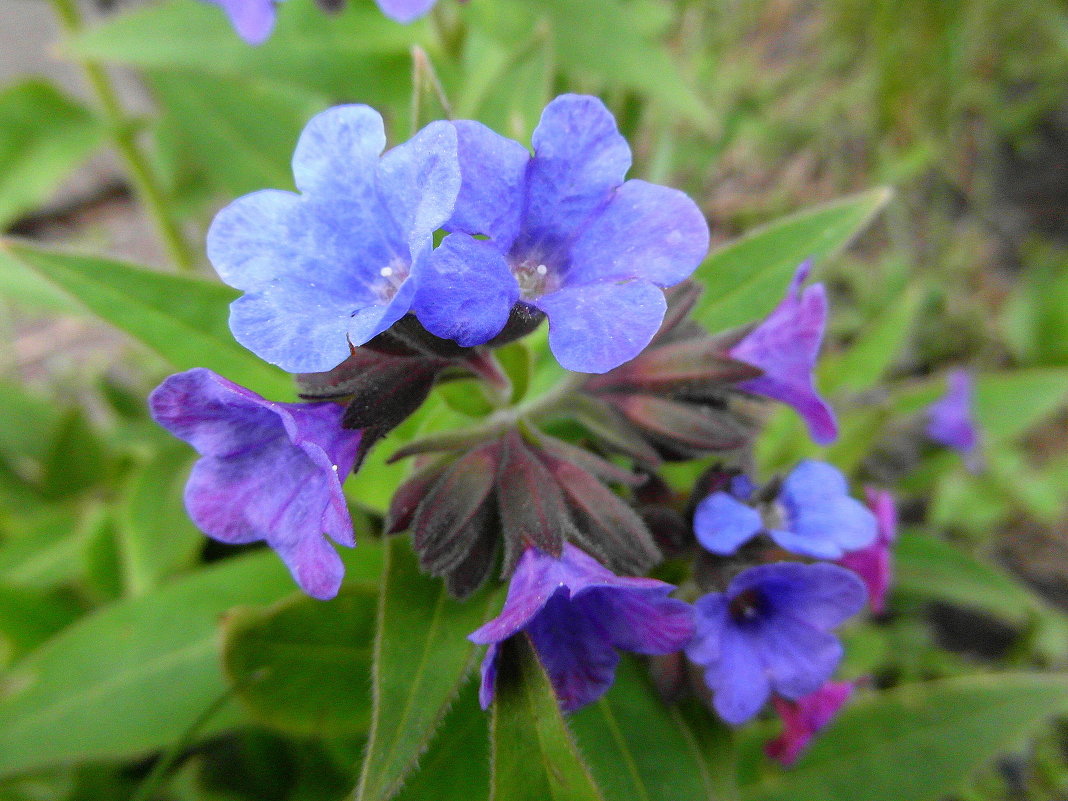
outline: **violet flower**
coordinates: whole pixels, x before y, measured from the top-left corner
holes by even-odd
[[[617,649],[646,654],[665,654],[680,650],[690,639],[694,630],[692,607],[667,596],[675,587],[654,579],[617,576],[579,549],[565,542],[559,560],[532,547],[527,549],[516,567],[501,614],[468,636],[474,643],[490,645],[482,662],[480,696],[483,708],[490,706],[494,693],[499,643],[521,631],[528,634],[553,686],[564,711],[573,711],[603,696],[612,683],[619,658]]]
[[[192,471],[185,490],[186,507],[194,523],[212,538],[234,545],[263,540],[285,561],[298,585],[313,598],[328,599],[336,595],[344,572],[342,561],[326,537],[343,546],[355,546],[352,524],[341,486],[343,479],[353,468],[361,432],[341,428],[342,407],[335,404],[296,404],[272,402],[206,369],[198,368],[168,377],[148,398],[153,418],[177,437],[192,445],[201,456]]]
[[[262,45],[269,37],[273,29],[276,18],[275,0],[208,0],[223,9],[238,35],[251,45]],[[438,0],[375,0],[385,16],[403,24],[410,23],[428,13]]]
[[[972,376],[967,370],[957,369],[948,374],[948,391],[944,396],[927,408],[928,423],[925,431],[932,440],[961,453],[969,470],[976,472],[981,468],[979,432],[973,415],[974,391]]]
[[[779,736],[765,744],[765,753],[786,767],[794,764],[816,735],[832,721],[839,711],[850,699],[859,682],[841,682],[829,681],[813,693],[791,702],[778,697],[773,699],[773,704],[783,723],[783,729]]]
[[[892,548],[897,536],[897,513],[893,496],[889,492],[867,488],[866,493],[869,508],[874,512],[877,523],[877,536],[875,541],[867,547],[846,554],[837,560],[837,564],[847,568],[858,574],[867,587],[870,607],[875,614],[882,614],[886,608],[886,597],[893,578],[892,557]]]
[[[603,373],[633,358],[648,344],[663,320],[666,304],[662,289],[688,278],[708,252],[709,232],[703,216],[691,199],[678,190],[624,177],[631,166],[631,151],[608,110],[598,98],[568,94],[556,98],[545,109],[532,138],[534,157],[521,145],[474,121],[455,121],[463,181],[455,211],[445,228],[453,232],[433,254],[414,311],[428,331],[468,346],[484,343],[500,332],[517,302],[548,315],[550,347],[562,367],[579,372]]]
[[[801,291],[801,286],[810,271],[811,263],[807,261],[799,266],[785,297],[769,316],[727,352],[731,357],[764,370],[764,375],[739,384],[740,390],[776,400],[793,407],[805,421],[814,440],[820,444],[830,444],[837,436],[837,425],[832,408],[816,391],[813,373],[826,325],[827,311],[826,293],[822,284],[814,284]]]
[[[741,546],[763,531],[780,547],[794,554],[823,559],[836,559],[872,544],[877,537],[877,522],[871,511],[848,494],[848,485],[842,473],[830,464],[805,459],[783,480],[778,496],[758,509],[747,504],[748,494],[739,493],[739,487],[751,487],[749,483],[732,482],[731,492],[718,491],[703,499],[696,508],[693,525],[698,540],[704,548],[717,555],[732,555]]]
[[[695,603],[696,635],[685,650],[690,660],[705,668],[705,682],[713,692],[713,707],[728,724],[740,725],[756,715],[773,692],[794,701],[814,692],[829,679],[842,657],[842,646],[830,631],[860,610],[865,602],[865,587],[854,573],[832,564],[776,563],[749,568],[734,578],[725,592],[705,595]]]
[[[219,212],[208,231],[207,254],[223,280],[246,293],[231,305],[230,325],[236,339],[262,358],[294,373],[327,372],[350,356],[350,345],[361,345],[382,332],[408,312],[416,291],[415,277],[431,252],[433,232],[451,215],[460,183],[455,130],[448,122],[431,123],[408,142],[381,154],[386,139],[380,114],[365,105],[335,106],[313,118],[302,132],[293,159],[294,178],[300,194],[266,189],[239,198]]]

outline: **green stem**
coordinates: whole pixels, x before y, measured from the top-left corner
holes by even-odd
[[[101,65],[88,59],[78,59],[88,83],[99,104],[115,147],[124,163],[135,192],[153,220],[169,256],[180,269],[191,270],[195,268],[193,253],[182,235],[176,220],[169,214],[165,195],[143,154],[135,142],[135,126],[126,114],[108,75]],[[53,7],[66,33],[71,37],[77,34],[83,29],[83,21],[76,4],[75,0],[52,0]]]

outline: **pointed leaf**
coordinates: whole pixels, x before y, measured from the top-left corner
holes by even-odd
[[[180,370],[201,366],[210,368],[232,380],[274,399],[284,399],[292,395],[292,383],[282,372],[258,359],[235,342],[228,328],[229,304],[239,293],[220,284],[195,278],[161,273],[123,262],[40,249],[23,243],[0,241],[0,249],[24,268],[47,280],[75,298],[96,315],[143,343]]]
[[[939,798],[957,789],[968,776],[1049,716],[1068,709],[1068,676],[1054,674],[1006,673],[908,685],[860,698],[848,705],[791,770],[776,772],[757,783],[742,788],[744,801],[822,801],[846,797],[853,801],[923,800]]]
[[[395,794],[441,722],[471,666],[474,646],[465,638],[487,618],[487,601],[475,599],[462,603],[450,598],[442,582],[422,575],[406,537],[394,537],[387,544],[386,566],[380,592],[372,678],[373,708],[369,738],[356,798],[360,801],[384,801]]]
[[[522,635],[505,640],[498,656],[495,699],[491,711],[491,778],[490,801],[601,801],[605,799],[582,759],[568,726],[563,718],[553,689],[526,635]]]
[[[698,269],[693,278],[705,285],[705,290],[692,317],[713,332],[756,321],[768,314],[780,300],[796,268],[807,258],[821,260],[844,247],[867,226],[893,195],[889,189],[881,188],[823,205],[772,223],[755,231],[715,252]]]

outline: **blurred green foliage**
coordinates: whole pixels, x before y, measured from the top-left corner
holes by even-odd
[[[644,670],[627,661],[607,698],[563,724],[532,659],[518,662],[527,682],[503,690],[522,697],[491,721],[478,710],[469,678],[475,650],[462,637],[484,619],[489,597],[450,612],[441,586],[418,575],[408,549],[375,541],[377,518],[406,467],[377,452],[346,490],[363,515],[343,597],[325,607],[294,597],[289,577],[271,553],[218,557],[184,515],[180,495],[192,455],[148,420],[143,397],[167,371],[206,365],[278,400],[293,397],[289,380],[233,343],[225,322],[231,291],[203,274],[181,275],[13,238],[0,248],[0,626],[0,799],[128,799],[139,793],[182,801],[338,799],[358,785],[361,799],[481,798],[491,782],[501,800],[542,792],[547,771],[563,769],[574,780],[572,798],[855,799],[1058,799],[1068,791],[1068,733],[1042,723],[1067,710],[1068,621],[1068,178],[1063,162],[1068,133],[1068,9],[1062,0],[759,0],[442,0],[432,18],[402,28],[363,0],[328,18],[308,0],[282,3],[277,33],[260,49],[241,43],[214,6],[174,0],[121,10],[60,44],[63,57],[138,70],[157,105],[130,125],[195,253],[213,211],[236,195],[263,187],[292,188],[287,160],[306,118],[336,102],[368,102],[383,111],[395,142],[428,119],[452,112],[526,141],[544,104],[559,91],[598,92],[615,110],[636,151],[634,175],[686,188],[709,214],[719,246],[703,267],[702,321],[713,328],[745,324],[770,310],[801,258],[816,257],[816,276],[831,286],[834,312],[819,381],[841,414],[842,438],[821,454],[863,481],[894,487],[904,502],[892,615],[850,629],[845,672],[873,682],[791,773],[768,765],[759,751],[766,725],[733,736],[696,707],[667,708],[652,701]],[[115,119],[34,76],[0,89],[0,226],[41,238],[68,175],[102,147]],[[944,390],[943,370],[962,362],[976,370],[985,467],[977,475],[921,437],[921,410]],[[791,411],[772,415],[756,456],[765,474],[818,452]],[[392,436],[396,444],[484,415],[489,407],[443,390]],[[537,337],[515,352],[512,370],[541,392],[559,375]],[[293,642],[310,652],[344,629],[361,643],[294,661]],[[357,689],[375,700],[364,718],[325,719],[323,709],[358,703]],[[102,236],[85,217],[62,240],[96,251]],[[489,755],[525,768],[526,782],[489,772]],[[703,466],[685,465],[667,476],[683,492]],[[316,680],[334,671],[345,677],[334,686]]]

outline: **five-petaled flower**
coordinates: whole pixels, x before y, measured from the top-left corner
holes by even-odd
[[[725,721],[738,726],[757,714],[773,692],[794,701],[816,691],[831,676],[842,656],[842,645],[830,631],[863,608],[866,596],[864,585],[854,573],[832,564],[775,563],[751,568],[734,577],[726,592],[706,594],[695,603],[696,635],[685,650],[690,660],[705,668],[705,681],[713,693],[713,707]]]
[[[296,404],[272,402],[208,370],[199,368],[168,377],[149,397],[153,418],[177,437],[191,444],[200,455],[186,486],[185,499],[190,518],[210,537],[233,545],[263,540],[279,554],[300,587],[314,598],[328,599],[337,594],[344,572],[342,561],[326,537],[350,547],[355,545],[351,520],[340,484],[353,467],[361,432],[341,428],[342,407],[334,404]]]
[[[447,122],[433,122],[411,139],[380,156],[386,140],[381,116],[366,105],[335,106],[313,118],[302,132],[293,159],[293,174],[300,194],[277,190],[261,190],[238,199],[218,213],[207,235],[208,257],[224,281],[246,293],[232,304],[230,325],[236,339],[263,359],[294,373],[329,371],[350,356],[350,345],[361,345],[390,327],[410,310],[417,288],[415,278],[432,250],[432,234],[450,217],[460,185],[455,129]]]
[[[837,437],[837,425],[832,408],[816,391],[813,373],[826,325],[827,309],[826,293],[822,284],[814,284],[801,291],[801,285],[807,277],[811,264],[806,262],[799,266],[785,297],[769,316],[729,350],[730,357],[763,369],[764,375],[740,384],[738,389],[774,399],[793,407],[806,422],[816,443],[828,444]]]
[[[485,343],[501,331],[517,301],[548,316],[550,348],[562,366],[578,372],[603,373],[635,357],[648,344],[662,322],[666,306],[662,289],[688,278],[708,251],[709,235],[706,220],[691,199],[678,190],[624,177],[631,165],[631,151],[607,108],[595,97],[562,94],[546,107],[532,137],[533,157],[523,146],[474,121],[456,121],[463,181],[454,214],[444,228],[452,232],[431,259],[415,309],[421,323],[434,333],[467,346]]]
[[[815,736],[831,722],[840,710],[850,699],[859,682],[855,681],[843,682],[829,681],[817,690],[794,701],[790,701],[777,697],[773,698],[773,704],[783,723],[782,733],[764,746],[766,754],[786,767],[796,762]]]
[[[764,531],[782,548],[792,553],[822,559],[836,559],[848,552],[867,547],[877,538],[876,518],[861,502],[849,496],[847,483],[841,472],[827,463],[804,460],[783,481],[777,497],[759,510],[745,503],[750,493],[748,481],[732,482],[730,492],[715,492],[702,500],[695,511],[694,530],[701,545],[712,553],[725,556],[735,553],[740,546]]]
[[[617,576],[575,546],[565,543],[560,559],[530,547],[519,560],[501,614],[468,636],[475,643],[489,645],[482,666],[480,700],[484,709],[490,705],[494,692],[499,643],[521,631],[527,633],[548,675],[564,711],[573,711],[597,699],[611,686],[619,657],[617,649],[646,654],[664,654],[680,650],[690,639],[694,631],[692,606],[668,596],[674,586],[654,579]]]

